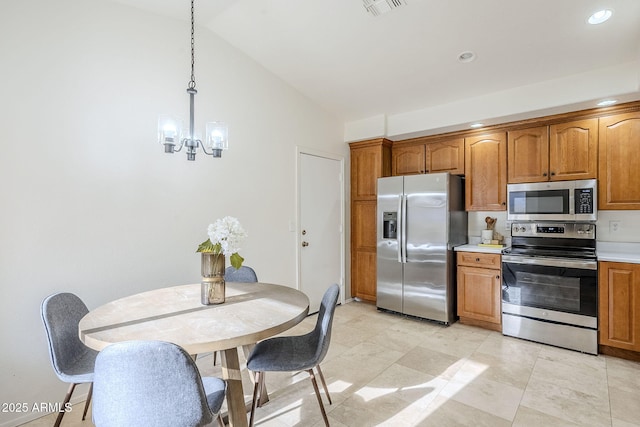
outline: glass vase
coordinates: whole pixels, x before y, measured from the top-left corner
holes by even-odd
[[[201,290],[201,303],[205,305],[220,304],[225,302],[225,258],[224,254],[204,253],[201,253],[201,271],[202,275]]]

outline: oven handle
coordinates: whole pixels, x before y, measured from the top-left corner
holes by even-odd
[[[537,257],[506,255],[502,255],[502,263],[522,264],[546,266],[571,268],[580,269],[597,270],[597,261],[575,260],[563,259],[555,258]]]

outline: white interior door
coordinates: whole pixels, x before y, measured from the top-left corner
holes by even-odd
[[[344,261],[343,214],[344,210],[343,173],[344,159],[306,152],[298,151],[299,171],[299,224],[298,231],[299,289],[307,295],[310,301],[310,313],[317,312],[324,292],[331,284],[336,283],[341,287],[341,301],[344,301]]]

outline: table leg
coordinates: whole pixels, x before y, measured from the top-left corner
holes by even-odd
[[[236,347],[219,352],[221,353],[222,374],[223,378],[227,383],[227,403],[229,418],[229,427],[244,427],[248,426],[247,416],[238,355]]]
[[[263,381],[262,389],[260,391],[260,399],[258,403],[258,407],[260,407],[268,402],[269,398],[266,386],[266,382]],[[245,345],[242,347],[245,358],[247,359],[252,350],[255,346],[255,343],[250,345]],[[255,374],[249,370],[250,378],[255,385]]]

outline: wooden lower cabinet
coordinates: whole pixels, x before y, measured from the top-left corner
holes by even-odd
[[[501,272],[500,267],[501,255],[471,252],[457,252],[457,312],[461,323],[474,325],[501,332]]]
[[[377,201],[359,201],[352,204],[352,269],[351,273],[352,295],[366,301],[372,302],[376,302],[376,293],[377,277],[376,260],[377,256],[376,243],[376,219]]]
[[[623,263],[601,261],[599,267],[599,352],[636,360],[640,360],[640,264]]]

